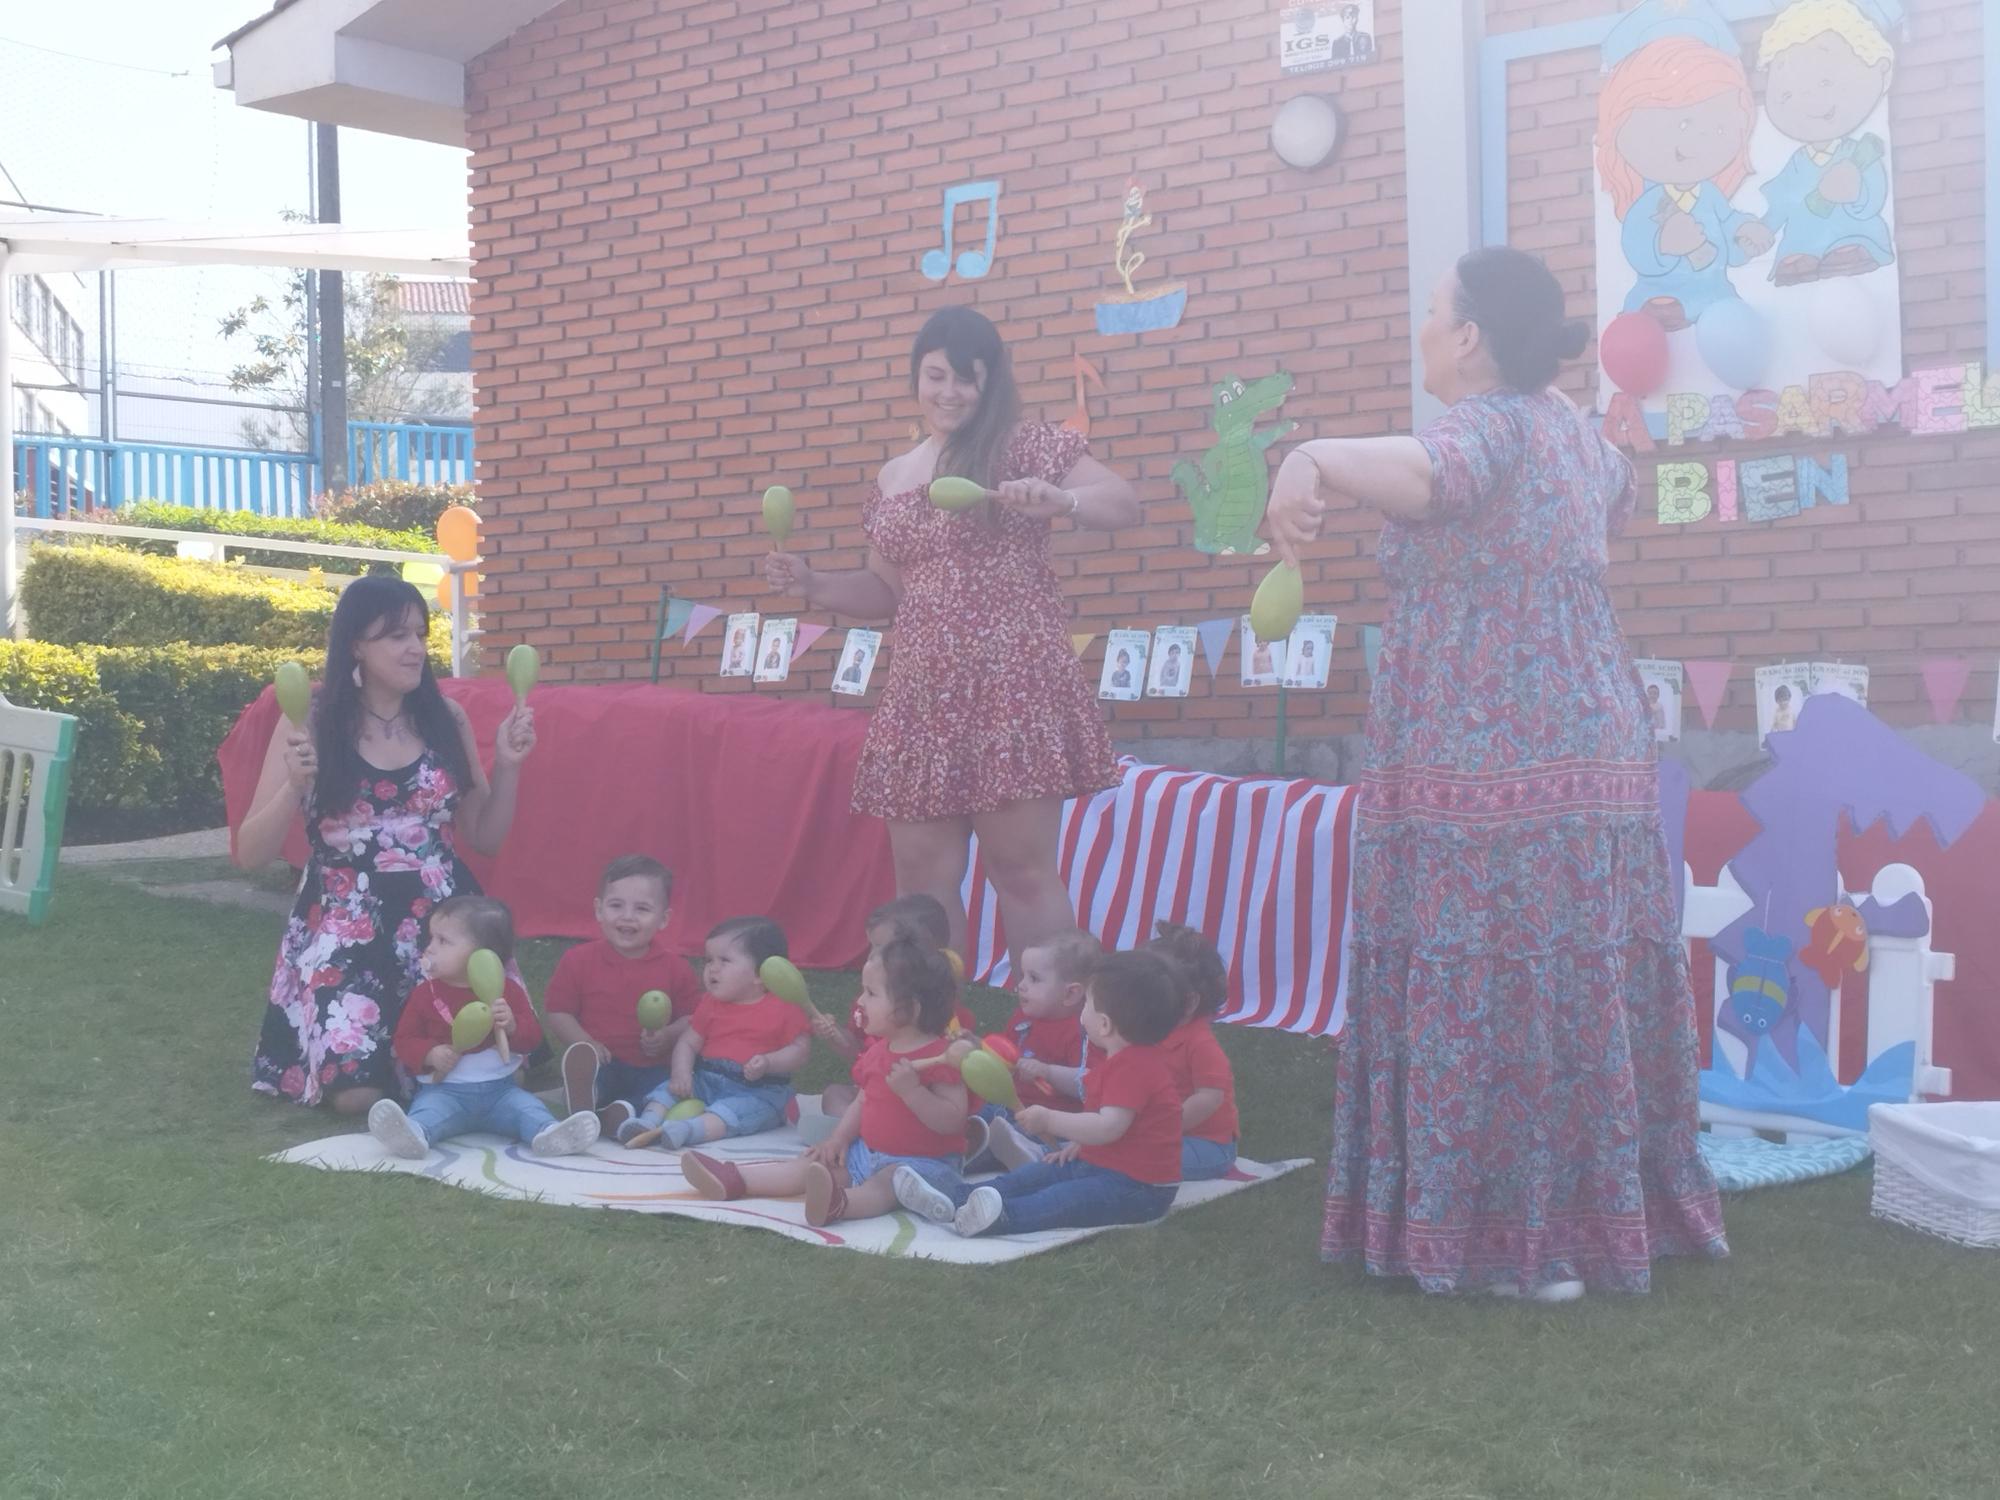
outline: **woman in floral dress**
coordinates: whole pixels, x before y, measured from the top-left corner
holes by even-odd
[[[1696,1030],[1659,814],[1654,742],[1642,688],[1604,586],[1608,538],[1628,521],[1635,499],[1632,468],[1552,384],[1560,359],[1581,353],[1586,331],[1564,321],[1561,289],[1539,260],[1497,247],[1466,255],[1438,289],[1420,334],[1426,388],[1450,409],[1417,437],[1307,442],[1282,463],[1268,523],[1288,559],[1318,534],[1327,504],[1350,496],[1387,513],[1379,557],[1391,594],[1367,727],[1367,762],[1360,790],[1347,1026],[1341,1040],[1322,1254],[1440,1291],[1485,1289],[1563,1302],[1591,1288],[1644,1292],[1657,1256],[1727,1253],[1716,1186],[1697,1149]]]
[[[491,780],[482,772],[466,715],[442,695],[427,659],[428,611],[418,590],[398,579],[367,575],[346,588],[333,614],[323,684],[315,697],[309,733],[280,720],[273,732],[251,808],[236,836],[237,863],[252,869],[278,857],[294,818],[305,815],[311,857],[281,944],[253,1067],[253,1089],[306,1105],[329,1103],[340,1114],[363,1113],[378,1099],[403,1092],[389,1043],[404,1000],[419,978],[425,915],[443,898],[480,889],[456,852],[459,838],[481,853],[496,853],[513,821],[519,766],[535,742],[531,710],[517,706],[498,727]]]
[[[764,566],[771,585],[800,593],[809,605],[866,620],[894,619],[897,633],[887,683],[869,728],[852,796],[855,811],[887,819],[899,891],[935,895],[951,916],[953,947],[962,947],[965,920],[961,899],[970,835],[976,834],[1013,954],[1076,923],[1056,858],[1062,801],[1113,785],[1116,769],[1106,728],[1071,646],[1069,616],[1047,550],[1052,520],[1108,531],[1137,521],[1138,502],[1128,483],[1088,456],[1086,439],[1065,429],[1022,421],[1008,350],[993,323],[969,308],[950,308],[927,320],[912,348],[910,381],[929,436],[885,465],[863,508],[870,548],[865,569],[822,573],[796,554],[772,553]],[[955,513],[931,505],[927,491],[934,477],[969,477],[993,490],[996,498]]]

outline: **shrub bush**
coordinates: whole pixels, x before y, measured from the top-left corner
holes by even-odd
[[[433,532],[420,529],[391,530],[373,526],[322,519],[269,517],[249,512],[231,512],[176,506],[156,501],[140,501],[115,512],[97,514],[115,524],[246,537],[269,537],[331,545],[426,553],[437,551]],[[396,564],[297,553],[245,551],[237,559],[249,566],[291,569],[319,568],[327,573],[351,575],[369,571],[396,571]],[[173,541],[151,542],[106,537],[105,545],[163,555],[174,554]]]
[[[418,530],[424,532],[428,546],[434,546],[435,525],[440,514],[452,504],[477,509],[472,485],[442,485],[397,481],[381,481],[352,488],[339,496],[321,496],[317,506],[326,520],[394,530]]]
[[[79,719],[76,758],[71,777],[71,805],[80,806],[88,799],[115,805],[131,785],[138,754],[138,727],[101,688],[94,659],[73,649],[41,642],[0,640],[0,695],[19,705],[73,714]]]

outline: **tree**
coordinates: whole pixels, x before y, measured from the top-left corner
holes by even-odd
[[[466,416],[454,391],[426,384],[424,377],[435,367],[449,335],[434,329],[410,324],[401,313],[396,276],[366,274],[343,277],[349,420],[389,421]],[[276,302],[262,294],[221,319],[220,330],[226,341],[248,341],[252,357],[229,370],[230,389],[274,398],[272,415],[244,417],[241,430],[248,446],[265,451],[285,444],[301,452],[311,447],[308,376],[311,343],[309,271],[290,272]]]

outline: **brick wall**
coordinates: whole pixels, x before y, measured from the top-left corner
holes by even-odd
[[[1842,659],[1870,664],[1870,705],[1892,724],[1931,723],[1918,665],[1924,656],[1968,655],[1975,665],[1960,719],[1990,723],[2000,639],[2000,428],[1961,436],[1908,437],[1896,429],[1854,437],[1685,445],[1656,455],[1675,460],[1785,452],[1850,455],[1852,502],[1771,522],[1657,524],[1652,486],[1653,458],[1640,458],[1640,519],[1615,549],[1614,594],[1625,629],[1642,655],[1736,660],[1739,664],[1719,728],[1744,730],[1754,724],[1750,671],[1766,661]],[[1930,0],[1910,8],[1890,100],[1905,369],[1985,360],[1980,0]],[[1509,111],[1509,240],[1546,257],[1566,285],[1573,314],[1594,317],[1591,156],[1599,57],[1594,48],[1517,61],[1510,68]],[[1492,0],[1488,31],[1496,33],[1602,15],[1602,0]],[[1567,383],[1579,402],[1595,399],[1594,353]],[[1762,22],[1739,27],[1749,57]]]
[[[911,441],[907,347],[926,315],[953,302],[977,305],[1010,337],[1029,414],[1059,421],[1073,409],[1072,350],[1091,358],[1109,387],[1090,397],[1093,451],[1140,487],[1146,523],[1119,535],[1060,532],[1055,557],[1080,630],[1194,621],[1242,611],[1265,563],[1199,555],[1169,469],[1206,446],[1213,383],[1287,369],[1297,382],[1282,412],[1311,434],[1408,430],[1408,371],[1397,3],[1377,0],[1382,63],[1334,74],[1289,79],[1276,66],[1277,9],[1263,0],[1020,0],[973,5],[926,0],[734,0],[689,6],[576,0],[478,61],[468,75],[477,288],[473,307],[478,449],[491,565],[484,601],[492,646],[534,641],[553,680],[643,676],[660,585],[728,607],[802,613],[762,589],[757,495],[774,481],[798,491],[802,526],[793,543],[822,568],[860,565],[860,503],[879,466]],[[1355,728],[1366,701],[1357,624],[1381,618],[1369,516],[1353,515],[1316,556],[1308,601],[1342,616],[1344,638],[1328,695],[1294,694],[1291,720],[1306,735]],[[1146,278],[1189,281],[1188,315],[1175,331],[1112,339],[1095,335],[1092,300],[1115,285],[1110,260],[1126,181],[1147,185]],[[947,184],[1002,178],[1000,259],[983,281],[934,285],[919,273]],[[1233,649],[1220,678],[1179,702],[1105,705],[1117,736],[1269,733],[1276,695],[1239,688]],[[1282,167],[1268,146],[1276,104],[1309,90],[1336,94],[1350,135],[1337,163],[1309,177]],[[748,690],[714,676],[720,628],[664,657],[677,683],[710,691]],[[825,702],[838,635],[806,654],[785,692]]]

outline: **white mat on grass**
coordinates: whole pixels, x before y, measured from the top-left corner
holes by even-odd
[[[998,1264],[1052,1249],[1107,1231],[1082,1229],[966,1239],[904,1211],[817,1228],[805,1224],[801,1200],[748,1199],[724,1203],[698,1199],[679,1172],[679,1155],[650,1149],[634,1151],[602,1140],[583,1156],[536,1158],[523,1145],[491,1134],[472,1134],[446,1142],[419,1162],[391,1157],[366,1133],[329,1137],[276,1154],[271,1160],[341,1171],[386,1171],[416,1175],[500,1197],[560,1205],[674,1215],[771,1231],[808,1243],[889,1255],[971,1264]],[[1203,1204],[1309,1164],[1309,1158],[1266,1164],[1240,1158],[1230,1177],[1180,1186],[1172,1212]],[[790,1158],[805,1148],[795,1127],[708,1144],[704,1152],[740,1163]],[[810,1114],[815,1101],[801,1099]]]

